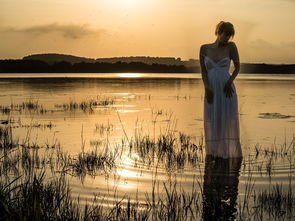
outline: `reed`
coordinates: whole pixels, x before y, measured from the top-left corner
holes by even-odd
[[[44,105],[39,104],[39,101],[31,98],[30,99],[17,104],[13,103],[7,106],[0,106],[0,112],[2,112],[4,114],[10,114],[13,112],[18,112],[20,113],[25,112],[34,113],[45,114],[50,111],[46,109],[42,106]]]
[[[108,98],[103,98],[95,100],[96,99],[83,100],[79,102],[73,101],[72,100],[68,103],[60,104],[55,104],[56,109],[57,108],[61,108],[65,111],[69,111],[82,110],[83,112],[87,112],[92,113],[96,107],[102,107],[110,106],[114,104],[115,104],[115,100],[111,98],[107,97]]]
[[[202,138],[198,145],[194,144],[191,140],[191,137],[186,135],[182,133],[177,134],[170,132],[172,133],[163,134],[159,136],[156,140],[152,138],[148,135],[142,136],[138,134],[135,138],[130,141],[129,146],[129,152],[135,151],[140,157],[143,161],[151,165],[158,161],[164,164],[167,170],[171,171],[171,170],[184,168],[185,165],[189,165],[197,167],[199,163],[203,159],[204,151],[203,153],[204,148]]]
[[[12,127],[10,125],[6,125],[8,126],[0,127],[0,149],[11,149],[17,146],[18,145],[18,141],[14,139],[13,138],[12,131]]]
[[[3,114],[10,114],[11,110],[11,108],[6,106],[0,106],[0,112]]]
[[[114,125],[109,123],[109,121],[107,125],[103,124],[95,124],[95,132],[98,132],[101,136],[107,133],[108,134],[112,131],[114,130]]]
[[[79,202],[71,198],[69,185],[63,177],[55,178],[53,181],[45,182],[45,173],[43,172],[36,173],[32,172],[26,176],[23,182],[20,176],[11,181],[6,183],[0,183],[0,202],[1,220],[96,220],[91,216],[98,211],[98,207],[95,207],[90,211],[87,204],[84,208],[84,210],[80,208]]]
[[[178,169],[183,169],[187,166],[192,166],[201,170],[200,166],[204,161],[204,149],[203,138],[201,137],[198,144],[194,143],[192,137],[182,133],[176,133],[172,130],[167,130],[158,137],[138,134],[133,138],[129,137],[127,145],[123,138],[121,144],[113,147],[108,143],[93,142],[94,149],[85,152],[85,141],[83,137],[83,128],[81,133],[82,145],[82,151],[74,156],[64,152],[57,140],[52,144],[38,145],[30,140],[30,131],[22,145],[14,140],[12,127],[8,125],[0,128],[0,213],[0,220],[198,220],[204,218],[204,207],[206,199],[202,179],[202,174],[193,178],[191,189],[183,187],[178,180]],[[294,136],[290,144],[284,143],[278,151],[272,147],[264,148],[258,147],[242,163],[246,172],[245,188],[237,203],[233,216],[238,220],[264,220],[268,218],[275,220],[293,219],[295,212],[295,196],[293,191],[292,176],[294,165],[293,159],[294,147]],[[71,196],[70,186],[66,179],[70,176],[84,177],[89,176],[93,177],[103,174],[115,174],[122,152],[126,150],[131,154],[136,153],[142,161],[152,165],[153,177],[151,181],[151,192],[145,194],[145,201],[139,201],[138,198],[133,199],[127,196],[119,198],[114,191],[113,202],[106,201],[107,196],[98,199],[94,196],[91,204],[83,203]],[[264,160],[260,167],[267,172],[270,177],[274,175],[275,160],[279,158],[288,159],[290,163],[290,179],[287,189],[280,184],[270,185],[269,189],[256,192],[255,188],[256,182],[252,175],[256,165],[252,165],[253,160],[260,160]],[[159,181],[157,172],[158,168],[167,169],[167,179]],[[225,200],[221,202],[217,201],[225,211],[231,202]]]
[[[108,148],[107,147],[103,150],[105,151],[100,151],[94,150],[87,152],[83,152],[79,153],[77,157],[73,158],[70,159],[70,163],[71,171],[76,175],[80,177],[85,177],[86,174],[93,176],[97,175],[97,173],[102,171],[107,174],[116,169],[116,161],[118,157],[120,152],[116,149],[112,151]]]

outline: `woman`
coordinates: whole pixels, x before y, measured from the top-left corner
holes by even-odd
[[[203,82],[205,88],[204,111],[204,125],[206,149],[206,154],[214,157],[231,158],[242,157],[242,153],[239,136],[239,122],[238,105],[236,91],[233,82],[239,71],[240,66],[238,50],[234,42],[228,40],[235,35],[234,27],[231,23],[221,21],[216,27],[215,33],[217,37],[215,42],[208,44],[202,45],[200,49],[200,57],[199,57]],[[231,76],[229,73],[230,63],[232,59],[235,68]]]

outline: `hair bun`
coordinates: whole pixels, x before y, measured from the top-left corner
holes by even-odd
[[[234,26],[229,22],[221,21],[216,25],[215,34],[216,35],[220,34],[224,32],[228,35],[232,36],[233,37],[235,33]]]

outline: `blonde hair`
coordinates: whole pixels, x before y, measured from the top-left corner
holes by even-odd
[[[229,22],[220,21],[216,26],[215,32],[215,36],[216,35],[224,33],[229,36],[233,37],[235,34],[235,32],[233,24]]]

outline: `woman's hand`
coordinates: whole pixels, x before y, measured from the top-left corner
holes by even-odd
[[[205,98],[206,98],[208,103],[211,104],[213,103],[213,99],[214,95],[213,90],[210,88],[205,88]]]
[[[230,81],[227,81],[224,87],[224,92],[226,96],[226,97],[230,98],[234,92],[233,88],[232,87],[232,81],[228,80]]]

